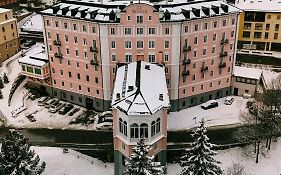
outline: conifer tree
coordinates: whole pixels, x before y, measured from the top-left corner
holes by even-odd
[[[130,156],[129,159],[130,160],[126,162],[126,168],[124,172],[124,174],[129,175],[163,175],[164,173],[164,168],[165,167],[161,166],[160,162],[153,162],[154,156],[151,157],[147,155],[150,149],[150,146],[145,145],[145,140],[144,138],[140,138],[137,143],[137,145],[132,148],[133,152]]]
[[[0,99],[3,99],[3,95],[1,89],[0,90]]]
[[[5,84],[9,83],[9,80],[7,75],[6,74],[5,72],[3,77],[4,81]]]
[[[216,152],[211,149],[215,145],[208,142],[209,139],[205,133],[206,133],[206,128],[204,125],[204,120],[200,120],[200,126],[194,131],[193,132],[192,136],[195,140],[190,149],[186,149],[185,155],[181,158],[180,164],[183,168],[180,174],[181,175],[220,175],[223,173],[221,169],[217,164],[220,163],[213,158],[214,155],[216,155]]]
[[[3,140],[0,155],[0,174],[7,175],[41,175],[44,170],[46,165],[44,161],[40,164],[39,165],[40,160],[39,156],[35,154],[35,152],[31,150],[30,149],[31,144],[28,139],[14,130],[10,130]]]
[[[4,84],[2,78],[0,76],[0,89],[3,89],[4,88]]]

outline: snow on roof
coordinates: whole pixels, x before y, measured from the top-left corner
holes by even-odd
[[[278,0],[238,0],[235,5],[237,7],[245,11],[256,11],[273,12],[281,12],[281,2]]]
[[[0,8],[0,13],[3,13],[11,11],[9,10],[11,9]]]
[[[266,88],[271,85],[272,81],[280,76],[280,74],[269,70],[263,70],[262,75],[262,79],[264,83],[265,87]]]
[[[254,79],[260,79],[262,71],[261,69],[249,68],[245,67],[235,66],[233,71],[233,75],[238,77],[242,77]]]
[[[164,68],[155,64],[144,62],[138,61],[118,68],[117,71],[114,89],[112,99],[112,107],[116,108],[124,112],[128,115],[151,115],[155,113],[159,110],[165,107],[168,108],[170,103],[166,83]]]
[[[21,28],[22,31],[32,31],[43,32],[43,19],[41,15],[37,14],[35,15],[34,15],[26,22],[25,22]]]
[[[44,65],[48,62],[48,60],[47,56],[45,52],[40,52],[33,55],[29,56],[27,56],[20,58],[18,62],[24,64],[26,64],[40,67]]]

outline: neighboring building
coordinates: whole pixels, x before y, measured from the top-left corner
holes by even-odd
[[[51,6],[60,1],[58,0],[42,0],[42,4],[43,3],[47,6]]]
[[[238,48],[263,50],[276,51],[281,51],[281,2],[274,0],[239,0],[236,4],[236,6],[245,12],[240,14],[239,34],[238,41]]]
[[[146,140],[146,144],[151,146],[150,155],[155,155],[155,161],[161,162],[164,165],[166,165],[167,132],[167,114],[169,106],[169,99],[165,75],[165,67],[141,61],[137,61],[120,67],[117,70],[114,89],[112,97],[113,117],[114,156],[115,170],[115,175],[123,175],[125,160],[127,161],[132,152],[132,148],[137,142],[139,138],[143,136]]]
[[[262,74],[262,70],[260,69],[251,68],[235,66],[233,71],[232,86],[232,93],[235,95],[242,96],[245,94],[250,95],[253,97],[255,97],[256,93],[257,92],[259,87]]]
[[[43,24],[43,19],[41,15],[39,14],[34,14],[29,17],[26,18],[30,18],[20,27],[20,32],[19,34],[21,38],[30,39],[38,41],[44,42],[44,37],[43,33],[44,29]]]
[[[237,21],[240,10],[222,1],[194,1],[188,2],[184,0],[174,1],[162,1],[152,3],[148,1],[137,2],[123,1],[102,2],[94,1],[66,0],[42,12],[45,30],[45,39],[50,65],[52,85],[46,87],[49,94],[73,103],[98,110],[109,110],[113,84],[117,64],[125,64],[140,60],[165,65],[166,80],[171,103],[171,111],[179,110],[202,103],[208,100],[222,97],[230,94],[230,85],[233,66],[235,58]]]
[[[5,60],[9,58],[18,52],[19,52],[20,48],[19,47],[19,37],[17,29],[17,19],[13,18],[12,11],[12,10],[1,8],[0,9],[0,62]]]
[[[9,6],[16,3],[18,1],[16,0],[0,0],[0,7]]]

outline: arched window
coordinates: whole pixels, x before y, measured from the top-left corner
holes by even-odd
[[[151,136],[154,136],[155,134],[156,125],[154,124],[156,124],[154,120],[151,124]]]
[[[138,124],[134,123],[130,125],[130,130],[131,138],[139,138],[139,128]]]
[[[124,135],[127,136],[127,122],[125,120],[123,124],[124,126]]]
[[[143,137],[148,138],[148,125],[146,123],[142,123],[140,126],[140,137]]]
[[[159,117],[156,121],[156,133],[160,132],[160,119]]]
[[[119,119],[119,132],[122,133],[123,133],[123,121],[120,117]]]

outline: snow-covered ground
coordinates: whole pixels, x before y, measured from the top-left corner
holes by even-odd
[[[225,105],[224,102],[225,98],[218,99],[219,106],[208,110],[203,110],[200,106],[202,105],[198,105],[187,109],[182,110],[178,112],[171,112],[168,116],[168,130],[172,131],[173,130],[183,130],[192,128],[196,126],[202,118],[204,118],[206,123],[206,126],[215,126],[230,125],[237,124],[241,123],[239,115],[240,115],[240,112],[246,109],[246,102],[250,99],[245,99],[241,97],[236,96],[232,96],[235,98],[234,102],[230,105]]]
[[[39,147],[32,147],[36,152],[40,156],[41,160],[45,161],[47,165],[45,170],[44,175],[75,175],[79,174],[84,175],[89,175],[93,174],[98,175],[114,175],[114,163],[106,163],[106,168],[104,163],[96,159],[71,150],[69,153],[63,153],[61,148]],[[253,151],[253,149],[237,148],[233,148],[225,150],[219,151],[215,158],[223,163],[219,165],[224,170],[233,165],[239,163],[244,166],[247,175],[279,175],[281,172],[281,163],[280,159],[281,155],[281,140],[272,143],[272,150],[268,153],[260,156],[260,161],[257,165],[255,162],[255,156],[249,155],[249,151]],[[180,172],[181,168],[178,164],[168,164],[168,175],[176,175]]]

